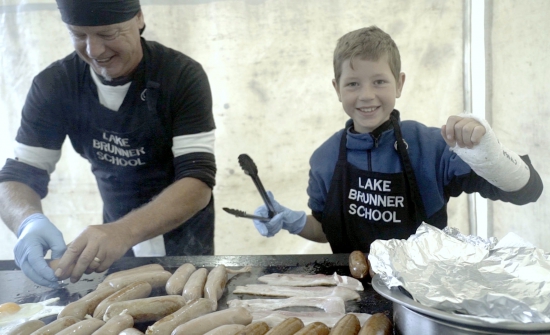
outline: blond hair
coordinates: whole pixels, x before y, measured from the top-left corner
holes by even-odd
[[[376,26],[369,26],[371,27],[362,28],[348,33],[339,38],[334,52],[333,63],[336,83],[338,83],[342,72],[342,63],[348,59],[350,60],[350,65],[353,69],[353,59],[357,57],[364,60],[378,61],[382,56],[387,56],[390,68],[396,80],[399,81],[399,75],[401,71],[401,64],[399,50],[390,35],[386,33]]]

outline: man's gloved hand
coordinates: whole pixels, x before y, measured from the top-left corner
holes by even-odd
[[[261,235],[271,237],[278,233],[282,228],[288,231],[292,234],[299,234],[305,226],[307,217],[305,212],[301,211],[294,211],[282,206],[277,202],[276,202],[272,193],[269,190],[267,193],[276,211],[276,215],[269,221],[265,221],[253,220],[255,226]],[[259,216],[268,217],[268,210],[265,204],[255,210],[254,214]]]
[[[14,249],[15,262],[21,268],[25,275],[39,285],[55,288],[59,287],[58,280],[53,271],[44,260],[44,256],[47,250],[52,250],[51,257],[53,259],[61,258],[66,249],[66,245],[61,232],[53,225],[47,217],[39,213],[31,215],[24,220],[20,226],[17,234],[18,240]]]

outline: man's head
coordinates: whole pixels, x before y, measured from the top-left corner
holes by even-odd
[[[96,73],[109,80],[130,75],[138,65],[143,55],[141,46],[140,35],[145,26],[143,15],[140,8],[139,0],[56,0],[63,20],[67,24],[75,50],[82,59],[91,66]]]
[[[351,60],[353,68],[353,59],[361,59],[375,61],[379,60],[381,57],[386,56],[391,70],[397,82],[401,69],[401,64],[399,51],[391,36],[386,33],[376,26],[369,26],[371,27],[362,28],[348,33],[342,36],[338,41],[334,52],[333,63],[336,81],[339,81],[342,71],[342,64],[347,60]]]
[[[395,106],[396,98],[400,97],[406,75],[400,72],[400,59],[398,49],[391,37],[375,26],[350,32],[339,39],[334,54],[334,65],[335,77],[333,84],[339,99],[342,103],[344,111],[354,120],[354,131],[361,133],[371,132],[389,119],[391,113]]]

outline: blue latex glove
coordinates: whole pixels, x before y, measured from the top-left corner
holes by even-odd
[[[58,280],[53,271],[43,258],[48,249],[52,249],[51,258],[54,259],[61,258],[66,249],[66,245],[61,232],[53,225],[47,217],[42,214],[38,213],[31,215],[24,220],[20,226],[18,232],[18,240],[14,249],[15,262],[21,268],[25,275],[39,285],[55,288],[59,287]]]
[[[301,211],[294,211],[282,206],[277,202],[275,200],[273,195],[270,191],[266,191],[276,211],[276,215],[269,221],[265,221],[253,220],[255,226],[259,233],[264,236],[271,237],[278,233],[282,228],[288,231],[292,234],[297,234],[301,232],[305,225],[307,217],[305,212]],[[254,214],[259,216],[268,217],[268,210],[265,204],[255,210]]]

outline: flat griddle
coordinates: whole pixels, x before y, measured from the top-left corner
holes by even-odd
[[[335,272],[341,275],[350,276],[348,261],[349,254],[329,254],[325,255],[270,255],[224,256],[191,256],[123,258],[114,263],[105,273],[84,275],[79,282],[71,284],[59,289],[51,289],[37,285],[27,278],[15,265],[13,261],[0,261],[0,303],[10,302],[22,303],[37,302],[57,297],[61,298],[54,305],[63,306],[78,299],[92,291],[111,273],[147,264],[160,264],[167,270],[173,272],[181,265],[185,263],[192,263],[196,268],[203,267],[211,269],[220,264],[232,269],[237,269],[248,265],[252,267],[251,273],[229,274],[229,279],[223,295],[218,304],[218,309],[227,309],[227,301],[235,299],[267,298],[256,296],[237,294],[232,293],[236,286],[250,284],[263,284],[256,280],[259,276],[272,273],[325,274],[331,275]],[[361,301],[346,301],[346,312],[374,314],[380,312],[384,313],[391,318],[393,309],[391,301],[378,294],[373,288],[369,278],[362,281],[365,290],[360,293]],[[300,307],[299,311],[321,311],[311,307]],[[163,295],[165,290],[157,289],[150,295]],[[297,311],[295,307],[284,309],[286,310]],[[47,323],[51,320],[43,320]]]

